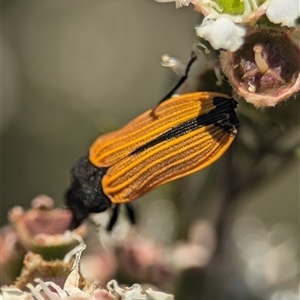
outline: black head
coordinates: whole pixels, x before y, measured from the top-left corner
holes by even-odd
[[[101,184],[101,180],[107,170],[106,168],[97,168],[91,164],[88,158],[88,154],[87,154],[80,158],[76,165],[72,168],[71,173],[71,188],[67,191],[65,201],[66,204],[72,212],[73,216],[73,219],[70,225],[70,229],[73,229],[77,227],[81,224],[83,220],[87,218],[90,213],[97,213],[102,212],[111,207],[112,204],[110,200],[104,193]]]

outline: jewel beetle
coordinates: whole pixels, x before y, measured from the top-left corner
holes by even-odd
[[[90,147],[88,153],[81,157],[71,172],[71,185],[66,195],[66,203],[73,213],[72,229],[76,227],[91,213],[102,212],[112,207],[114,211],[107,229],[111,230],[117,218],[119,204],[126,204],[128,214],[133,222],[134,216],[130,202],[142,196],[160,185],[193,173],[207,167],[221,157],[231,144],[236,136],[238,125],[238,120],[235,111],[238,102],[224,94],[211,92],[196,92],[164,100],[153,109],[147,111],[134,119],[121,129],[99,136]]]

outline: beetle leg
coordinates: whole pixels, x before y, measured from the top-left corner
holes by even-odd
[[[128,218],[133,225],[137,224],[136,223],[136,213],[134,207],[131,203],[126,203],[125,206]]]
[[[116,223],[117,220],[119,215],[120,208],[120,204],[115,204],[112,208],[112,214],[109,222],[107,227],[107,231],[112,231],[113,228]]]

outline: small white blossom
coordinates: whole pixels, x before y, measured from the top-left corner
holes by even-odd
[[[278,0],[271,0],[267,8],[266,13],[266,14],[270,21],[276,24],[280,23],[283,25],[290,27],[295,26],[296,20],[300,15],[300,0],[290,0],[286,1]]]
[[[204,19],[201,25],[196,27],[196,34],[200,37],[205,39],[210,42],[211,46],[216,50],[221,49],[225,49],[231,51],[235,51],[242,45],[244,41],[244,37],[246,33],[246,29],[241,26],[237,25],[232,21],[228,18],[224,17],[221,17],[216,20],[208,19]]]

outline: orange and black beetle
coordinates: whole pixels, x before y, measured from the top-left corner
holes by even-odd
[[[88,153],[82,157],[72,169],[71,186],[67,193],[66,203],[73,213],[72,228],[76,227],[91,213],[103,212],[109,208],[114,207],[114,213],[109,226],[111,230],[117,218],[118,204],[122,203],[129,204],[132,200],[136,199],[162,184],[198,171],[208,166],[217,160],[228,148],[234,139],[237,132],[238,120],[235,113],[236,101],[226,95],[212,92],[196,92],[164,100],[154,109],[147,111],[130,122],[119,130],[98,137],[91,146]],[[133,220],[133,214],[130,206],[126,205],[130,216]]]

